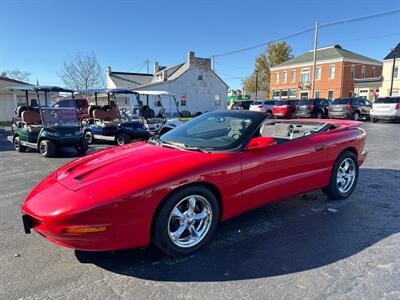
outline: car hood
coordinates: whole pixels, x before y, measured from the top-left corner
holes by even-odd
[[[139,178],[144,174],[159,172],[174,165],[170,172],[176,171],[184,168],[185,164],[189,163],[193,165],[197,162],[204,161],[213,154],[200,152],[175,149],[153,145],[142,142],[109,148],[89,155],[71,162],[58,169],[56,173],[57,181],[65,187],[73,191],[76,191],[85,187],[108,179],[107,184],[134,177]]]

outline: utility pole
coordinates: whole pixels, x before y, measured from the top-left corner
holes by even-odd
[[[394,75],[395,68],[396,58],[396,48],[394,48],[393,50],[392,48],[393,54],[393,61],[392,72],[391,81],[390,96],[392,96],[393,87]]]
[[[258,70],[256,70],[256,75],[255,90],[255,100],[257,100],[258,96]]]
[[[315,26],[314,40],[314,44],[313,63],[313,67],[312,86],[312,91],[311,98],[315,98],[315,94],[314,96],[315,90],[315,82],[316,68],[317,50],[318,39],[319,25],[318,21],[316,21]]]
[[[146,59],[146,63],[145,61],[146,64],[147,74],[149,74],[149,59]]]

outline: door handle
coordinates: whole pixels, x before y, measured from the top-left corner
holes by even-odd
[[[316,146],[315,147],[315,151],[320,151],[324,150],[326,146],[324,145],[318,145]]]

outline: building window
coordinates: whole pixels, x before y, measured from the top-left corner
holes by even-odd
[[[335,65],[330,65],[329,68],[329,79],[334,79],[335,77]]]
[[[293,70],[291,72],[291,82],[295,82],[296,80],[296,72],[297,71]]]
[[[198,80],[203,80],[203,74],[202,73],[198,75]]]
[[[281,98],[283,99],[287,99],[288,97],[288,90],[282,90],[281,93]]]
[[[361,71],[361,78],[364,79],[365,78],[366,68],[365,66],[362,66]]]
[[[321,72],[321,67],[317,67],[316,70],[315,76],[315,80],[321,80],[321,74],[322,70]]]
[[[300,99],[305,100],[309,99],[308,98],[308,92],[301,92],[300,95]]]
[[[156,95],[155,98],[155,104],[153,104],[157,107],[161,107],[162,105],[161,101],[161,97],[160,95]]]
[[[399,69],[397,65],[394,69],[393,76],[393,78],[398,78],[399,72],[398,71]]]
[[[376,75],[376,69],[373,65],[372,70],[372,77],[375,77]]]
[[[283,74],[283,83],[286,83],[287,81],[287,71],[284,71]]]
[[[301,82],[302,84],[306,84],[309,83],[309,77],[310,69],[308,68],[306,69],[302,69],[301,72]]]
[[[216,96],[215,94],[215,106],[220,106],[221,105],[220,96],[218,93]]]
[[[273,90],[272,95],[273,93],[273,99],[280,99],[280,94],[281,96],[280,91],[281,90]]]
[[[328,99],[331,100],[333,99],[333,90],[328,90]]]
[[[355,65],[351,65],[351,70],[350,68],[351,75],[351,79],[354,79],[355,77]]]
[[[320,98],[320,91],[315,91],[315,98]]]
[[[277,72],[275,72],[274,82],[277,83],[279,83],[279,73]]]
[[[180,106],[187,106],[187,99],[186,95],[182,95],[180,98]]]
[[[288,94],[289,92],[289,98],[291,99],[295,99],[296,97],[296,89],[289,89]]]

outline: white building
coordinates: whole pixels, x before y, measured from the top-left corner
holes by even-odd
[[[392,80],[392,73],[393,75],[393,85],[392,96],[400,96],[400,43],[383,59],[383,74],[382,72],[383,78],[382,87],[380,91],[380,96],[386,97],[390,96],[390,92]],[[395,57],[395,67],[393,71],[393,63]]]
[[[161,66],[156,62],[154,65],[154,74],[150,74],[119,72],[112,71],[108,66],[106,75],[107,83],[107,88],[126,88],[144,91],[167,91],[176,94],[176,99],[181,112],[189,112],[193,114],[200,112],[212,111],[220,109],[226,109],[228,85],[211,69],[211,60],[207,58],[201,58],[195,57],[194,52],[189,52],[186,62],[177,65],[166,67]],[[119,107],[134,105],[136,100],[128,96],[118,95],[117,100]],[[142,101],[158,112],[156,96],[141,96]],[[168,112],[174,113],[176,110],[162,102]]]

